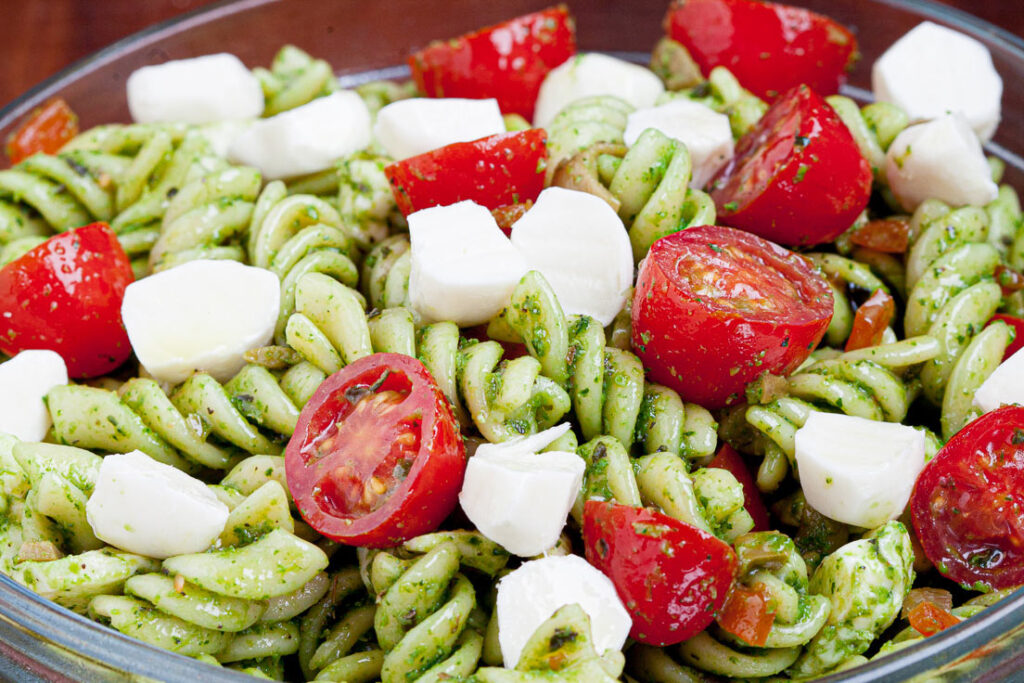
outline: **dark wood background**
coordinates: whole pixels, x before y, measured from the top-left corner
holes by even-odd
[[[149,25],[208,4],[212,0],[0,0],[0,104],[5,104],[29,87],[90,53]],[[941,0],[946,4],[962,9],[994,23],[1024,37],[1024,4],[1019,0]]]

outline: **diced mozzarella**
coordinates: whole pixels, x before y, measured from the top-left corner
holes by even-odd
[[[627,145],[632,146],[646,129],[655,128],[667,136],[683,142],[689,152],[693,168],[690,187],[702,188],[733,155],[734,149],[732,134],[728,117],[718,113],[701,103],[684,99],[677,99],[657,107],[640,109],[630,114],[624,136]]]
[[[534,118],[534,126],[546,127],[564,107],[574,101],[588,96],[607,95],[617,96],[637,108],[652,107],[664,88],[661,80],[647,68],[621,59],[598,53],[586,53],[573,56],[547,74],[539,91]]]
[[[220,157],[228,157],[233,142],[255,124],[255,119],[236,119],[208,124],[198,127],[194,133],[204,138],[210,145],[214,154]]]
[[[429,98],[412,98],[395,102],[385,106],[378,113],[373,134],[390,156],[397,160],[409,158],[453,143],[471,141],[506,131],[497,99]]]
[[[142,123],[165,122],[180,122],[197,124],[233,119],[258,117],[263,111],[264,99],[261,84],[235,55],[220,53],[188,59],[177,60],[138,69],[129,76],[127,83],[127,101],[133,120]]]
[[[905,210],[912,211],[925,199],[936,198],[953,205],[983,205],[995,199],[998,191],[978,140],[961,114],[956,113],[946,115],[932,121],[911,126],[902,131],[891,144],[886,156],[886,175],[890,188]]]
[[[525,453],[534,454],[539,453],[570,431],[570,424],[566,422],[557,425],[545,430],[530,435],[513,438],[498,444],[484,443],[479,446],[476,452],[480,450],[507,453]]]
[[[409,215],[408,220],[411,245],[411,267],[409,283],[409,293],[412,306],[428,321],[452,320],[461,326],[480,324],[487,321],[507,305],[514,287],[527,271],[525,259],[501,231],[491,213],[486,208],[471,201],[464,201],[449,206],[428,208]]]
[[[199,480],[171,466],[158,462],[139,450],[130,453],[110,455],[104,458],[100,467],[94,490],[86,505],[87,520],[98,538],[123,550],[154,558],[162,558],[205,551],[222,532],[229,514],[228,507]]]
[[[469,460],[459,498],[464,511],[480,532],[513,554],[521,556],[539,555],[556,544],[582,483],[586,463],[575,453],[553,451],[538,454],[539,442],[522,443],[482,444]]]
[[[198,260],[189,262],[132,283],[126,289],[122,305],[122,318],[136,356],[148,372],[161,382],[176,383],[183,381],[194,371],[205,371],[221,381],[229,379],[244,366],[244,352],[270,342],[280,306],[280,282],[272,272],[230,261]]]
[[[340,91],[268,118],[255,121],[250,127],[232,140],[228,156],[238,162],[257,167],[267,179],[281,179],[315,172],[330,168],[339,158],[365,147],[371,142],[371,118],[368,108],[360,96],[352,91]]]
[[[960,32],[929,22],[923,22],[895,42],[872,66],[872,83],[875,99],[896,104],[906,111],[913,121],[933,119],[952,111],[961,111],[977,135],[985,142],[993,136],[1000,118],[1000,103],[1003,86],[1001,78],[995,69],[988,49],[980,42]]]
[[[594,647],[598,653],[621,649],[632,625],[631,619],[620,599],[610,579],[578,555],[548,557],[527,562],[499,581],[496,605],[500,647],[505,667],[512,668],[517,664],[525,644],[537,629],[560,607],[578,603],[591,620]]]
[[[803,427],[795,433],[795,452],[800,482],[808,504],[826,517],[859,527],[874,528],[900,515],[908,502],[914,483],[925,462],[925,440],[923,432],[905,425],[876,421],[839,414],[812,412]]]
[[[973,401],[974,405],[986,413],[996,409],[1003,405],[1024,405],[1024,349],[1018,351],[1000,364],[976,391]]]
[[[628,235],[620,218],[606,202],[592,194],[552,186],[542,192],[534,205],[512,227],[511,241],[523,254],[529,269],[540,271],[555,292],[566,314],[589,315],[604,325],[609,325],[624,305],[626,294],[633,280],[633,257]]]
[[[51,425],[51,419],[43,399],[52,387],[68,384],[68,374],[64,359],[58,354],[49,350],[25,350],[0,365],[0,431],[10,434],[24,441],[42,441]]]

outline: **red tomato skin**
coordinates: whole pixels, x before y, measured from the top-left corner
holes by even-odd
[[[850,31],[832,19],[805,9],[774,3],[749,0],[673,0],[664,21],[664,28],[668,36],[685,46],[706,76],[714,66],[726,66],[743,86],[768,101],[797,84],[806,83],[824,95],[837,94],[858,56],[856,39]]]
[[[112,230],[104,223],[95,223],[56,235],[0,269],[0,349],[9,356],[28,349],[47,349],[55,351],[63,357],[71,377],[78,378],[103,375],[121,365],[131,353],[131,346],[121,318],[121,305],[126,287],[135,280],[130,262]]]
[[[745,500],[744,507],[751,516],[754,522],[753,532],[771,530],[770,516],[757,487],[755,479],[743,457],[728,444],[723,444],[713,459],[708,463],[706,467],[723,469],[732,473],[743,488]]]
[[[451,40],[434,42],[409,57],[408,62],[418,88],[431,97],[496,98],[503,113],[517,113],[531,121],[540,87],[548,72],[574,55],[576,51],[575,24],[566,5],[559,5],[487,27]]]
[[[692,637],[709,626],[724,604],[736,570],[736,557],[732,548],[712,535],[654,510],[589,499],[585,504],[583,532],[587,560],[611,579],[633,622],[630,637],[640,642],[656,646],[672,645]]]
[[[998,313],[993,315],[988,324],[998,320],[1003,322],[1010,326],[1014,333],[1013,341],[1008,345],[1004,353],[1003,361],[1007,359],[1022,348],[1024,348],[1024,319],[1006,314]]]
[[[632,307],[632,346],[648,370],[648,377],[675,390],[685,399],[713,410],[742,401],[746,385],[765,372],[787,375],[804,361],[823,336],[833,313],[832,297],[827,284],[802,257],[749,233],[722,226],[698,226],[656,240],[639,271]],[[729,298],[715,299],[693,292],[689,282],[683,280],[678,270],[681,257],[694,258],[713,265],[728,245],[763,260],[769,271],[775,271],[778,277],[772,281],[760,276],[757,286],[765,291],[766,311],[738,311]],[[781,282],[793,285],[793,292],[779,292]]]
[[[31,116],[18,127],[7,139],[5,150],[11,162],[15,164],[36,153],[56,154],[63,145],[78,134],[78,118],[62,98],[55,98],[33,112]]]
[[[404,215],[435,206],[444,206],[469,199],[492,210],[508,205],[535,201],[543,188],[547,161],[546,134],[545,129],[529,129],[524,131],[497,134],[469,142],[456,143],[388,165],[385,170],[398,206]]]
[[[431,375],[419,360],[402,354],[378,353],[358,360],[330,376],[323,382],[302,410],[294,433],[286,448],[285,457],[287,484],[303,519],[324,536],[346,544],[377,548],[393,547],[413,537],[436,530],[440,524],[456,507],[466,467],[465,448],[458,425],[450,406]],[[331,416],[331,400],[342,401],[345,388],[360,384],[374,384],[387,370],[410,381],[412,394],[417,394],[421,420],[421,448],[406,476],[396,487],[384,505],[358,518],[349,520],[334,516],[312,500],[312,491],[318,483],[316,468],[309,465],[303,455],[303,448],[320,435],[315,426]]]
[[[869,202],[872,183],[871,165],[861,154],[849,130],[823,98],[807,86],[802,85],[785,92],[769,109],[756,126],[739,140],[734,157],[723,167],[710,186],[720,223],[745,230],[785,245],[812,245],[832,241],[850,227]]]
[[[1024,584],[1024,407],[1004,406],[973,421],[950,439],[918,476],[910,500],[913,526],[928,559],[947,577],[965,586],[986,586],[998,590]]]

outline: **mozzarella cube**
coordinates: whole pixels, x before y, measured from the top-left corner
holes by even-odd
[[[534,126],[546,127],[563,108],[576,100],[589,96],[608,95],[619,97],[637,108],[652,107],[664,88],[662,81],[646,67],[601,53],[585,53],[571,57],[548,73],[539,90],[534,117]]]
[[[558,608],[571,604],[579,604],[590,619],[595,650],[600,654],[607,650],[621,650],[632,625],[631,618],[621,601],[611,580],[581,557],[574,555],[548,557],[524,563],[499,581],[496,605],[500,648],[506,669],[515,667],[529,638]]]
[[[34,442],[43,440],[51,425],[51,419],[43,398],[53,387],[68,384],[68,375],[66,365],[62,357],[52,350],[24,350],[0,365],[0,431],[14,436],[21,440]]]
[[[577,453],[557,452],[538,453],[538,442],[528,443],[482,444],[468,462],[459,499],[464,511],[480,532],[513,554],[521,556],[537,555],[555,546],[582,484],[586,463]]]
[[[999,365],[977,390],[973,399],[973,404],[986,413],[996,409],[1003,405],[1024,405],[1024,348],[1016,352]]]
[[[228,155],[233,161],[259,168],[265,179],[282,179],[329,169],[341,157],[366,147],[371,141],[371,118],[368,108],[360,96],[352,91],[340,91],[268,118],[258,120],[231,141]]]
[[[411,266],[409,282],[409,293],[412,306],[427,321],[452,320],[462,327],[480,324],[489,320],[508,304],[512,290],[528,269],[524,258],[501,231],[489,210],[471,201],[464,201],[449,206],[428,208],[409,215],[408,220],[411,245]]]
[[[140,123],[175,122],[198,124],[225,120],[257,117],[262,113],[264,105],[263,91],[259,81],[235,55],[220,53],[188,59],[171,61],[157,65],[143,67],[133,72],[127,80],[127,101],[133,120]]]
[[[991,139],[999,122],[1003,83],[994,66],[989,51],[984,44],[960,32],[929,22],[923,22],[899,39],[874,64],[872,70],[872,86],[876,100],[894,103],[904,109],[914,122],[941,117],[948,112],[960,111],[982,142]]]
[[[927,122],[908,127],[895,138],[886,155],[886,178],[891,190],[906,211],[911,212],[925,199],[935,198],[956,206],[967,205],[981,206],[995,199],[999,192],[978,140],[961,114],[955,113]]]
[[[428,98],[412,98],[391,103],[379,110],[374,128],[374,135],[390,156],[396,160],[403,160],[457,142],[466,142],[505,132],[506,128],[496,99]]]
[[[86,505],[87,520],[98,538],[122,550],[159,559],[206,550],[223,530],[230,511],[203,482],[171,466],[158,462],[139,450],[130,453],[110,455],[103,458],[93,492]]]
[[[512,227],[511,241],[523,254],[529,269],[539,271],[553,288],[565,313],[591,316],[605,326],[611,323],[623,306],[633,279],[633,260],[631,244],[623,223],[614,210],[603,200],[592,194],[551,186],[542,192],[534,205]]]
[[[646,129],[653,128],[683,143],[689,152],[692,165],[691,187],[703,188],[718,171],[735,153],[729,118],[716,112],[704,104],[684,99],[677,99],[660,106],[640,109],[630,114],[624,136],[627,145],[632,146]]]
[[[145,369],[157,380],[174,384],[182,381],[195,371],[207,372],[220,381],[227,381],[245,365],[244,352],[267,344],[272,337],[280,307],[280,282],[272,272],[230,261],[212,260],[191,261],[132,283],[126,289],[122,305],[122,318],[136,356]]]
[[[808,504],[826,517],[861,528],[874,528],[901,515],[908,501],[916,478],[925,465],[925,438],[923,432],[906,425],[869,420],[864,418],[815,411],[810,414],[804,426],[795,433],[795,452],[800,483]]]

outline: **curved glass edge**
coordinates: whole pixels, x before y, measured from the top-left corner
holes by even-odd
[[[0,654],[9,659],[0,666],[0,672],[24,681],[81,680],[126,680],[124,673],[132,674],[132,680],[184,680],[194,678],[201,662],[140,642],[55,604],[0,573]],[[931,681],[962,680],[957,669],[968,669],[983,656],[989,676],[1004,671],[1008,674],[1024,669],[1024,586],[1004,600],[952,628],[865,665],[818,679],[823,683],[867,683],[871,681],[912,680],[923,673]],[[26,114],[38,97],[93,66],[116,57],[123,49],[198,20],[208,21],[220,14],[234,14],[278,0],[220,0],[143,29],[59,71],[0,108],[0,130]],[[1024,60],[1024,39],[960,10],[927,0],[872,0],[879,4],[911,12],[961,28],[968,28]],[[241,682],[252,678],[231,670],[207,666],[201,672],[204,681]],[[996,152],[1013,164],[1023,158],[1000,147]],[[42,655],[39,638],[52,648],[50,656]],[[32,658],[16,656],[32,650]],[[384,74],[401,66],[382,68]]]

